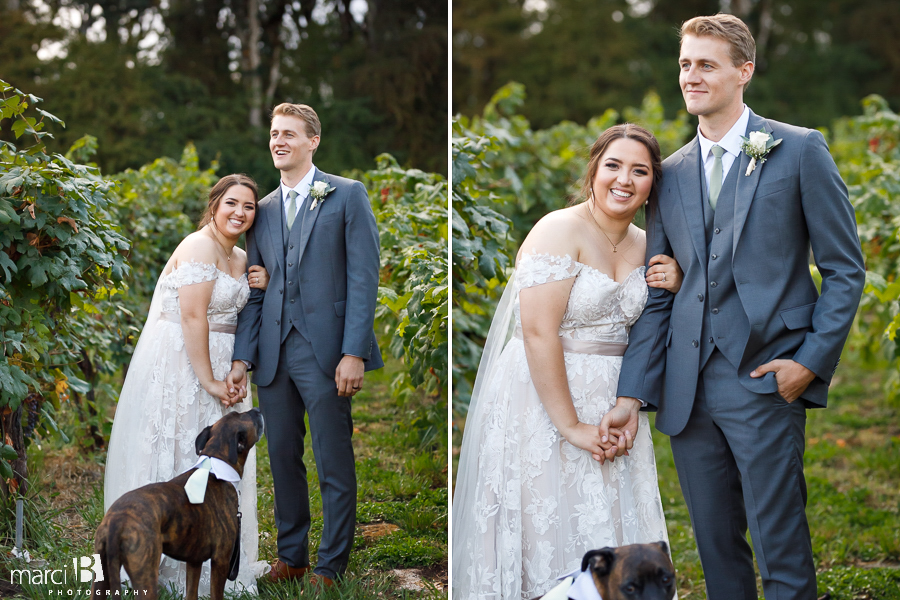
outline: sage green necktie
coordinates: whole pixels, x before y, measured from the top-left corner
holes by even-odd
[[[725,150],[721,146],[715,145],[710,149],[714,155],[714,159],[709,188],[709,202],[712,209],[715,210],[723,181],[723,166],[722,157]]]
[[[287,210],[287,221],[286,221],[288,230],[290,231],[296,216],[296,199],[298,195],[299,195],[297,191],[293,189],[289,191],[289,198],[290,198]]]

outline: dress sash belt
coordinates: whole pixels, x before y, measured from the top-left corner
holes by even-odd
[[[209,331],[213,332],[231,334],[235,334],[237,328],[236,324],[226,324],[209,322]],[[161,312],[158,320],[181,324],[181,320],[180,315],[172,312]]]
[[[578,353],[607,356],[624,356],[628,344],[624,343],[582,340],[560,337],[560,339],[564,352]],[[516,327],[514,336],[523,341],[524,339],[521,327]]]

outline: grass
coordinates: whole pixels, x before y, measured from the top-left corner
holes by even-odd
[[[900,401],[886,399],[883,390],[884,370],[866,367],[852,356],[845,356],[833,382],[827,409],[808,411],[805,469],[808,488],[807,515],[810,523],[819,594],[830,593],[833,600],[900,600],[900,418]],[[677,575],[680,600],[705,599],[704,579],[687,511],[675,470],[669,438],[653,429],[653,434],[660,488]],[[459,432],[454,430],[454,455],[458,452]],[[762,598],[761,583],[757,588]]]
[[[295,582],[259,586],[259,597],[270,600],[316,598],[324,600],[352,599],[447,599],[447,441],[423,415],[440,412],[441,403],[420,393],[396,400],[389,392],[390,382],[403,365],[391,360],[385,369],[367,374],[365,389],[353,399],[354,437],[358,485],[357,535],[347,572],[341,584],[332,589],[303,589]],[[72,560],[92,553],[94,532],[102,517],[102,455],[90,455],[48,439],[29,448],[29,472],[36,474],[26,505],[26,550],[44,566],[27,565],[7,555],[11,548],[14,507],[0,507],[0,549],[0,597],[37,598],[77,597],[90,587],[76,581]],[[259,559],[273,562],[277,557],[273,502],[273,487],[265,437],[257,446],[258,483]],[[322,530],[321,499],[309,435],[304,458],[308,469],[313,519],[310,534],[310,553],[314,562]],[[11,569],[65,570],[66,584],[24,583],[16,594],[3,588]],[[72,421],[63,426],[71,439],[78,435],[78,425]],[[233,599],[251,598],[250,594],[230,594]],[[179,600],[181,595],[169,594],[160,597]]]

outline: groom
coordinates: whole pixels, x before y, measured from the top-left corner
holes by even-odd
[[[271,277],[266,293],[255,289],[239,317],[229,384],[243,386],[248,366],[254,367],[260,407],[265,419],[271,468],[274,482],[278,556],[269,575],[269,580],[298,579],[310,573],[308,543],[310,516],[306,468],[303,461],[305,429],[304,416],[307,412],[322,499],[324,524],[315,573],[308,575],[313,582],[329,585],[345,571],[353,543],[356,520],[356,477],[352,444],[351,397],[362,388],[364,372],[384,366],[373,331],[379,273],[379,235],[366,190],[360,182],[324,173],[313,165],[312,158],[320,142],[321,126],[316,112],[308,105],[284,103],[274,107],[269,144],[274,166],[280,171],[281,185],[260,202],[255,225],[247,234],[248,265],[264,265]]]
[[[688,112],[699,117],[698,135],[664,162],[657,207],[649,216],[647,256],[673,254],[684,271],[684,282],[677,296],[653,287],[644,313],[633,327],[619,382],[617,407],[603,418],[601,436],[613,425],[635,432],[641,400],[657,411],[656,427],[669,436],[682,489],[690,513],[710,600],[757,600],[752,553],[745,536],[749,529],[767,600],[813,600],[816,596],[816,577],[805,510],[807,496],[803,468],[806,408],[825,407],[830,382],[862,293],[865,275],[853,208],[821,133],[761,118],[743,104],[743,93],[754,72],[755,43],[745,23],[729,14],[688,20],[681,28],[680,84]],[[782,140],[753,166],[740,138],[762,130],[771,142]],[[808,265],[810,248],[823,280],[819,296]]]

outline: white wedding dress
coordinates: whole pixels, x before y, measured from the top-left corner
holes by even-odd
[[[215,284],[207,315],[212,329],[223,329],[215,325],[236,325],[239,311],[247,304],[250,293],[246,275],[237,280],[211,264],[186,261],[159,279],[146,323],[132,358],[115,414],[106,466],[104,496],[104,511],[124,493],[152,482],[167,481],[194,466],[198,458],[195,448],[195,439],[201,431],[231,410],[246,411],[253,407],[249,391],[244,401],[227,410],[202,388],[189,361],[180,322],[179,289],[184,286],[215,280]],[[256,591],[255,582],[268,568],[264,562],[258,562],[258,532],[256,486],[256,453],[254,447],[248,456],[238,488],[241,518],[240,567],[238,580],[228,583],[226,589]],[[230,370],[235,334],[211,331],[209,335],[209,354],[215,379],[224,380]],[[163,556],[160,567],[160,581],[163,586],[174,587],[183,595],[185,586],[185,563]],[[209,595],[210,573],[208,560],[203,566],[199,592],[200,596]]]
[[[648,295],[643,266],[632,271],[621,284],[591,267],[568,257],[525,253],[507,287],[485,349],[466,422],[453,503],[453,599],[527,600],[542,595],[557,584],[557,578],[579,568],[587,550],[668,540],[647,413],[641,412],[638,433],[629,456],[601,465],[589,453],[569,444],[554,427],[540,400],[532,382],[522,340],[516,336],[503,346],[509,330],[504,310],[519,327],[518,290],[575,277],[558,335],[567,339],[627,344],[629,329],[642,312]],[[622,357],[564,351],[569,386],[579,421],[599,425],[604,414],[614,406]],[[499,336],[501,351],[490,345]]]

